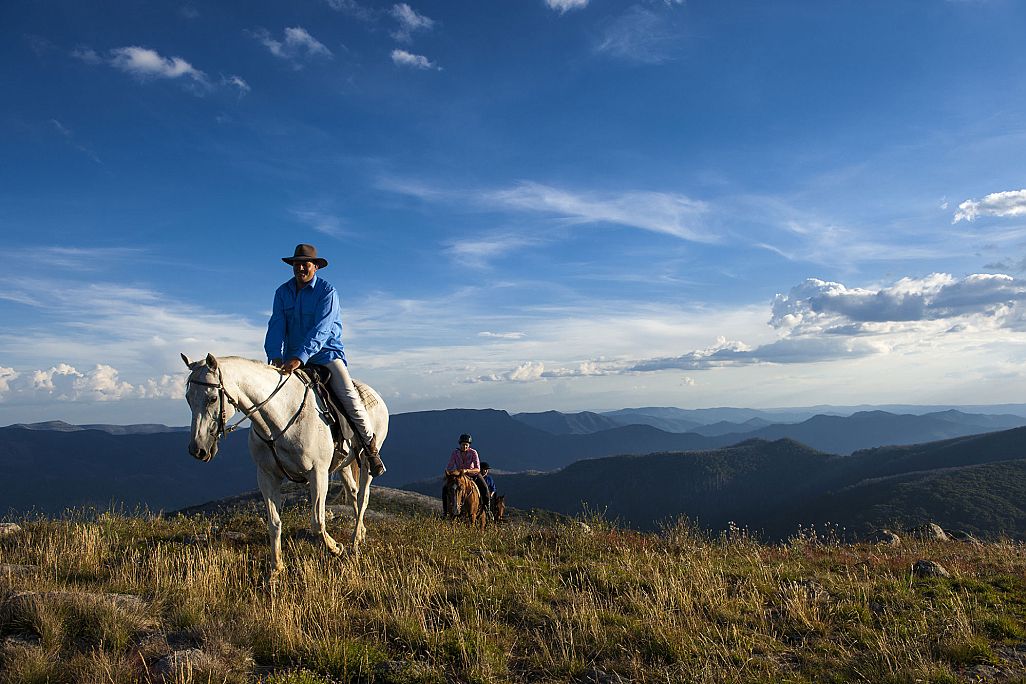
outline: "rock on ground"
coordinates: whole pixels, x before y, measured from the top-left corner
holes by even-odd
[[[914,575],[928,577],[942,577],[944,578],[951,577],[951,573],[940,564],[934,561],[926,560],[917,560],[912,567],[912,571]]]

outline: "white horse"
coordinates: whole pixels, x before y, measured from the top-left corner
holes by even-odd
[[[371,479],[365,451],[348,424],[342,426],[344,442],[340,450],[335,450],[326,410],[317,395],[296,375],[284,376],[275,368],[263,363],[237,357],[216,358],[208,354],[204,360],[192,362],[182,353],[182,358],[191,371],[187,387],[186,398],[192,411],[190,455],[207,463],[217,453],[219,439],[239,426],[226,424],[238,410],[252,421],[248,448],[257,467],[258,484],[265,501],[273,561],[272,575],[284,569],[281,550],[281,489],[284,478],[308,482],[311,504],[311,527],[332,554],[340,555],[344,550],[327,532],[325,526],[325,506],[330,474],[341,467],[347,497],[354,507],[355,525],[352,537],[352,550],[357,551],[366,534],[363,520],[368,502]],[[388,410],[380,397],[370,386],[354,381],[363,400],[379,446],[384,442],[388,427]]]

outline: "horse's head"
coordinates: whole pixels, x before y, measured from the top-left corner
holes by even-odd
[[[209,354],[203,360],[192,362],[182,353],[182,359],[191,371],[187,383],[186,399],[192,412],[191,437],[188,448],[190,455],[205,462],[213,458],[218,449],[218,441],[225,433],[225,427],[228,421],[235,412],[235,408],[225,392],[220,369],[216,358]]]
[[[504,520],[505,510],[505,495],[497,495],[492,497],[492,506],[494,515],[496,522],[501,522]]]
[[[464,475],[462,470],[448,471],[444,474],[446,479],[444,490],[450,514],[454,516],[459,516],[466,494],[466,486],[469,481]]]

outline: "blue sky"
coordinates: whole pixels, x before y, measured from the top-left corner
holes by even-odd
[[[385,3],[342,0],[279,2],[16,2],[0,5],[0,225],[4,268],[0,287],[0,423],[58,418],[78,422],[186,422],[179,352],[259,356],[273,290],[291,274],[280,260],[299,242],[313,242],[331,263],[322,273],[341,292],[350,370],[379,390],[393,412],[452,407],[571,411],[645,405],[766,407],[829,404],[1022,402],[1026,347],[1026,4],[1009,0],[835,2],[547,0]]]

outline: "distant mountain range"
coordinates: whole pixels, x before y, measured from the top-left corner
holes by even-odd
[[[1026,424],[1019,416],[971,414],[951,410],[925,415],[897,415],[881,411],[863,412],[846,417],[819,415],[798,423],[764,425],[765,415],[752,415],[749,409],[710,409],[688,413],[706,419],[732,417],[744,422],[720,421],[693,428],[702,432],[670,432],[645,424],[615,424],[630,419],[635,410],[662,420],[671,420],[680,409],[629,409],[614,415],[591,413],[564,414],[555,412],[510,415],[504,411],[457,409],[391,415],[389,432],[382,454],[389,471],[377,482],[395,487],[431,478],[442,472],[460,433],[471,432],[483,459],[500,471],[552,471],[582,460],[619,455],[661,452],[712,451],[754,438],[772,440],[791,438],[821,451],[847,453],[857,449],[894,444],[910,444],[991,431]],[[253,489],[256,474],[246,447],[245,429],[232,434],[211,464],[197,462],[186,454],[187,428],[158,425],[111,426],[107,425],[74,426],[59,422],[0,427],[0,467],[6,475],[0,483],[0,512],[35,508],[46,514],[81,505],[106,506],[113,502],[162,509],[177,509]]]
[[[47,515],[57,514],[68,508],[123,506],[128,508],[147,507],[153,510],[169,510],[233,495],[252,488],[256,485],[255,468],[248,452],[245,430],[229,435],[216,457],[208,463],[198,461],[187,454],[188,433],[169,431],[132,434],[115,434],[113,430],[85,429],[29,429],[18,425],[0,429],[0,471],[4,475],[0,483],[0,515],[13,511],[36,511]]]
[[[507,495],[508,504],[521,508],[539,508],[571,515],[591,510],[641,529],[651,529],[684,515],[702,528],[723,531],[733,522],[772,539],[786,538],[803,526],[832,526],[856,538],[883,528],[906,529],[932,522],[982,538],[1002,534],[1026,540],[1026,427],[1011,430],[917,445],[864,450],[847,457],[826,454],[789,439],[770,441],[754,439],[718,450],[614,457],[579,461],[557,472],[533,474],[505,474],[495,477],[499,492]],[[439,482],[430,480],[407,487],[425,494],[436,494]]]

